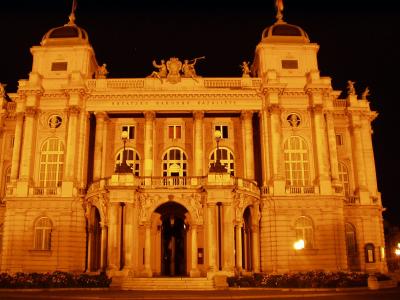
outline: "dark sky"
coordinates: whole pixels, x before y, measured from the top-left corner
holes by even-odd
[[[240,61],[253,59],[255,47],[259,41],[263,29],[274,22],[274,0],[213,0],[192,1],[188,0],[78,0],[77,24],[87,30],[99,63],[107,63],[110,77],[144,77],[153,71],[151,60],[175,56],[182,59],[206,56],[206,60],[199,62],[197,66],[198,75],[210,77],[233,77],[242,75],[239,67]],[[371,108],[379,112],[379,118],[373,122],[374,133],[373,138],[379,186],[386,211],[383,216],[394,224],[400,224],[400,200],[396,186],[400,187],[400,154],[396,142],[399,138],[400,120],[397,116],[400,105],[396,91],[399,85],[400,57],[399,27],[400,11],[395,1],[339,0],[285,0],[284,18],[287,22],[301,26],[308,34],[311,40],[321,46],[319,53],[319,67],[322,75],[332,77],[334,89],[344,90],[348,79],[354,80],[359,94],[369,85],[371,92]],[[51,28],[61,26],[67,22],[72,0],[10,0],[0,5],[0,25],[1,31],[0,54],[0,82],[8,83],[7,92],[15,92],[18,79],[27,78],[31,67],[30,47],[39,44],[43,35]]]

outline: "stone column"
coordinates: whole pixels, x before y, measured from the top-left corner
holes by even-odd
[[[103,137],[104,125],[104,121],[107,115],[105,112],[97,112],[95,113],[96,121],[95,146],[94,153],[93,180],[95,181],[99,181],[101,176],[102,163],[103,151]]]
[[[378,191],[376,174],[374,154],[371,133],[372,135],[371,122],[376,115],[368,116],[370,115],[363,115],[361,121],[361,132],[360,132],[362,139],[364,159],[365,163],[366,173],[366,183],[371,194],[377,197]]]
[[[338,161],[337,147],[336,142],[336,135],[334,127],[334,120],[333,113],[329,111],[330,112],[326,112],[326,121],[327,123],[328,141],[330,158],[331,168],[332,183],[334,187],[342,185],[341,184],[339,180]]]
[[[66,154],[64,172],[64,176],[63,181],[73,181],[77,177],[75,172],[76,168],[77,148],[77,126],[78,116],[80,112],[80,108],[76,106],[70,106],[68,110],[69,119],[68,122],[68,137],[66,145]]]
[[[126,203],[125,206],[125,215],[124,234],[124,242],[125,260],[124,271],[130,272],[133,268],[133,250],[134,246],[133,235],[133,213],[134,208],[133,203]]]
[[[244,145],[244,177],[247,179],[254,180],[255,176],[254,175],[254,158],[253,139],[253,135],[252,120],[253,112],[249,111],[242,111],[241,115],[242,125],[242,129]]]
[[[203,124],[204,112],[200,111],[197,111],[193,113],[194,117],[194,175],[197,176],[203,176],[204,174],[203,168],[204,164],[203,141]]]
[[[19,173],[20,157],[21,153],[22,135],[22,130],[24,117],[24,113],[19,111],[16,115],[16,124],[14,140],[13,152],[12,156],[11,175],[11,182],[15,182],[18,178]]]
[[[108,234],[108,228],[106,223],[104,222],[102,222],[100,223],[101,227],[101,258],[100,267],[102,271],[105,271],[107,268],[107,254]]]
[[[223,248],[223,271],[230,272],[234,272],[234,255],[233,251],[235,246],[234,243],[233,212],[233,208],[231,203],[223,203],[223,244],[222,242]]]
[[[107,152],[109,148],[108,145],[109,143],[107,138],[108,132],[108,127],[109,119],[107,115],[104,119],[103,135],[102,140],[102,154],[101,158],[100,183],[101,187],[104,187],[105,183],[106,173],[106,168],[108,159],[107,158]]]
[[[147,277],[152,277],[151,260],[151,224],[150,222],[145,224],[145,263],[144,267],[145,267],[143,275]]]
[[[109,250],[108,255],[108,270],[113,271],[119,270],[120,255],[119,246],[119,234],[118,225],[120,204],[115,202],[110,204],[109,224],[108,247]]]
[[[35,129],[35,121],[38,110],[33,107],[27,107],[25,114],[25,123],[24,136],[23,143],[21,163],[20,170],[20,178],[24,181],[28,182],[31,177],[31,169],[33,158],[34,143],[35,137],[34,131]]]
[[[274,194],[278,195],[285,193],[285,182],[284,169],[283,160],[284,162],[283,153],[282,140],[281,115],[281,108],[278,104],[270,105],[269,110],[271,121],[271,146],[270,144],[272,155],[272,177],[274,189]]]
[[[270,155],[269,151],[268,146],[270,142],[269,139],[268,120],[269,118],[268,113],[264,108],[259,114],[260,129],[261,145],[261,153],[262,175],[262,187],[267,187],[271,176],[270,168],[269,155]]]
[[[139,238],[139,229],[138,210],[139,212],[138,204],[135,202],[133,206],[133,217],[132,221],[133,227],[132,231],[133,233],[132,240],[133,238],[133,254],[132,258],[133,262],[133,266],[134,274],[136,274],[138,270],[139,262],[139,252],[141,256],[142,254],[142,249],[139,249],[139,242],[138,244]]]
[[[252,232],[252,260],[253,272],[258,273],[260,272],[260,267],[259,242],[259,226],[258,224],[256,225],[253,224],[251,228]]]
[[[236,235],[236,269],[237,273],[240,273],[242,270],[242,230],[243,224],[238,222],[235,227]]]
[[[215,219],[215,213],[216,207],[215,203],[208,203],[207,206],[207,220],[208,218],[207,227],[208,252],[207,250],[208,256],[209,272],[213,273],[217,270],[216,263],[216,244]]]
[[[80,188],[84,188],[86,186],[87,170],[88,153],[89,139],[89,130],[90,114],[84,111],[80,114],[79,127],[80,127],[78,137],[78,149],[77,176],[77,181]]]
[[[314,134],[316,154],[317,159],[318,179],[321,194],[331,194],[331,186],[330,179],[328,175],[328,162],[327,158],[328,154],[326,150],[326,136],[324,120],[323,115],[323,106],[319,104],[314,105],[312,111],[313,111],[314,129]]]
[[[191,264],[190,277],[200,277],[200,272],[198,268],[198,262],[197,264],[198,254],[197,234],[197,226],[196,224],[192,224],[191,227],[191,255]]]
[[[144,149],[144,175],[147,177],[151,177],[153,174],[153,138],[154,124],[155,112],[150,111],[144,113],[145,119],[145,126]],[[146,179],[146,185],[150,185],[152,180],[148,180],[151,178],[147,178],[149,179]]]

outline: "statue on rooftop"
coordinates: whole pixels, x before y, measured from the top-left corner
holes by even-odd
[[[370,95],[370,91],[368,87],[366,87],[366,88],[362,94],[362,100],[369,100],[366,98]]]
[[[194,67],[197,61],[197,60],[204,59],[205,59],[205,56],[203,56],[191,60],[185,59],[182,67],[183,77],[189,78],[193,78],[198,77],[196,73],[195,67]]]
[[[240,66],[242,70],[242,77],[250,77],[251,71],[249,66],[249,62],[243,61],[241,65]]]
[[[108,71],[106,67],[108,66],[105,63],[101,66],[99,66],[96,72],[96,79],[105,79],[107,76],[109,72]]]
[[[165,59],[164,61],[162,58],[160,66],[159,63],[158,65],[155,59],[152,63],[154,67],[158,69],[158,71],[154,71],[147,77],[155,77],[161,80],[163,79],[161,78],[166,78],[167,76],[167,67],[165,63]]]
[[[348,95],[356,95],[355,87],[354,86],[355,82],[350,80],[348,80],[347,83],[347,87]]]
[[[168,71],[167,80],[167,81],[171,83],[175,83],[180,82],[181,79],[180,72],[182,68],[182,63],[179,59],[175,57],[171,57],[166,63]]]
[[[275,5],[277,13],[276,16],[277,21],[281,21],[283,18],[283,13],[284,7],[283,0],[275,0]]]
[[[2,99],[6,98],[6,92],[5,90],[6,84],[0,83],[0,96]]]

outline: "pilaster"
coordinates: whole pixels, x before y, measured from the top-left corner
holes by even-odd
[[[242,127],[243,142],[244,150],[244,177],[247,179],[254,180],[254,158],[253,137],[253,133],[252,120],[253,112],[249,111],[242,111],[241,115]]]
[[[144,148],[144,174],[146,177],[150,177],[154,174],[152,174],[153,170],[153,148],[154,144],[153,137],[154,126],[155,112],[151,111],[146,111],[148,112],[144,112],[145,122],[145,127]]]
[[[202,111],[195,111],[194,113],[193,111],[194,121],[194,175],[197,176],[203,176],[204,174],[204,169],[203,171],[204,166],[203,137],[203,126],[204,112]]]

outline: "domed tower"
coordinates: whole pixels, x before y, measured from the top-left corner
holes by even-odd
[[[304,87],[306,80],[306,76],[309,72],[318,70],[317,57],[319,47],[316,43],[311,43],[307,34],[303,29],[298,26],[286,23],[283,19],[278,19],[272,26],[268,27],[263,31],[260,43],[256,47],[255,59],[253,65],[253,71],[258,77],[265,78],[270,71],[275,71],[277,76],[279,76],[281,83],[286,83],[288,88],[297,88]]]
[[[69,17],[69,22],[63,26],[50,29],[43,37],[40,46],[34,46],[30,49],[33,56],[33,64],[32,71],[30,75],[30,83],[34,85],[40,83],[44,89],[51,88],[49,89],[59,88],[67,84],[78,85],[84,80],[92,78],[98,67],[94,51],[89,41],[88,35],[86,31],[75,24],[74,10]]]

